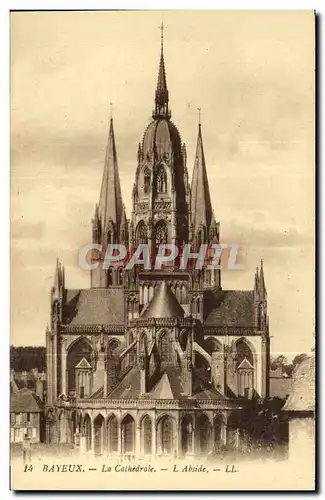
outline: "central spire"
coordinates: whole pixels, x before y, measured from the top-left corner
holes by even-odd
[[[165,27],[162,22],[160,28],[161,32],[161,47],[160,60],[158,74],[157,86],[155,94],[155,109],[153,113],[153,119],[162,118],[169,119],[171,115],[170,111],[168,109],[169,96],[168,93],[166,77],[164,58],[163,36]]]
[[[141,315],[142,318],[167,318],[184,317],[184,311],[174,294],[170,289],[166,281],[162,281],[158,286],[155,292],[153,297],[146,308],[143,311]]]

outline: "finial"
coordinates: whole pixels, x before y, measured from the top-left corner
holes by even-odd
[[[110,118],[112,121],[113,117],[113,103],[111,102],[109,103],[110,107]]]
[[[198,112],[198,125],[201,126],[201,108],[197,108]]]
[[[164,29],[167,27],[165,26],[164,25],[162,21],[161,24],[158,28],[161,30],[161,52],[163,52],[163,45]]]

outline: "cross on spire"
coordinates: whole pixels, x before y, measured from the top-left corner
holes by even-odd
[[[161,50],[159,67],[158,74],[157,86],[155,96],[155,108],[153,112],[153,118],[165,118],[169,119],[171,115],[168,106],[169,99],[167,87],[165,68],[164,58],[163,41],[164,30],[166,27],[162,22],[159,28],[161,32]]]
[[[161,48],[163,51],[163,41],[164,33],[164,29],[166,29],[166,27],[163,23],[162,21],[161,24],[158,28],[160,29],[161,33]]]

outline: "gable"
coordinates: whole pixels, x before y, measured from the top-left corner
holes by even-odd
[[[245,357],[238,367],[237,370],[244,369],[253,369],[253,367],[251,363],[250,363],[246,357]]]
[[[87,360],[83,357],[79,363],[77,364],[75,368],[80,369],[90,369],[91,367],[91,366]]]

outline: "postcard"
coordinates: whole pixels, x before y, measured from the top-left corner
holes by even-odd
[[[10,413],[11,486],[12,490],[176,490],[220,491],[315,490],[315,16],[313,11],[11,11],[11,284]]]

